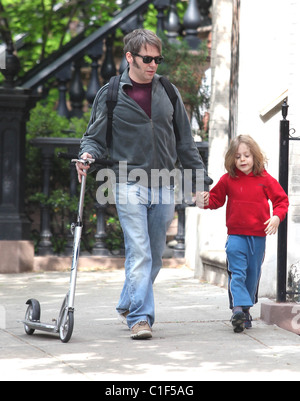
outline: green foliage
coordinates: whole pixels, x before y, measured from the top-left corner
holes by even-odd
[[[31,192],[35,194],[41,191],[42,175],[41,163],[42,163],[40,150],[35,147],[31,144],[32,140],[38,137],[74,137],[81,138],[85,130],[89,120],[89,113],[84,114],[83,119],[73,118],[69,120],[66,118],[59,115],[58,114],[51,104],[43,105],[40,101],[35,108],[30,111],[30,118],[27,123],[26,162],[26,194],[28,198],[31,196]],[[56,180],[55,178],[56,185],[64,185],[65,182],[68,182],[70,174],[69,163],[65,161],[58,160],[55,158],[53,162],[53,171],[58,174]]]
[[[170,43],[165,35],[162,39],[163,41],[163,52],[165,59],[165,63],[161,64],[158,70],[159,74],[168,76],[171,82],[178,88],[180,92],[190,118],[191,119],[193,115],[199,116],[199,107],[205,104],[206,106],[209,102],[209,98],[203,80],[208,53],[206,43],[202,43],[197,51],[191,51],[188,45],[185,41],[177,41],[177,43]],[[199,130],[201,130],[201,121],[198,121],[199,126]]]
[[[151,31],[156,32],[157,26],[157,16],[158,12],[155,7],[154,4],[150,4],[148,8],[148,10],[145,16],[144,27],[146,29],[153,30]],[[176,5],[177,9],[177,12],[181,22],[183,22],[183,18],[188,6],[188,2],[178,1]],[[167,9],[165,13],[167,14]]]
[[[152,30],[150,31],[156,32],[157,22],[157,10],[156,10],[154,5],[152,4],[150,4],[148,8],[148,9],[144,23],[144,28],[147,29]]]
[[[67,130],[69,126],[69,122],[68,119],[59,115],[58,114],[51,104],[43,105],[42,103],[38,103],[35,108],[31,110],[30,115],[30,119],[27,125],[27,136],[29,140],[33,139],[37,137],[47,137],[51,136],[56,137],[60,137],[63,130]]]
[[[19,35],[25,35],[23,39],[24,45],[19,51],[18,54],[22,67],[20,77],[55,51],[59,50],[83,29],[89,34],[97,28],[103,25],[110,20],[113,14],[119,7],[114,0],[99,0],[95,1],[75,0],[24,0],[0,0],[0,8],[2,5],[2,10],[0,18],[0,34],[6,31],[4,37],[8,35],[14,39]],[[6,20],[6,24],[1,23],[1,19]]]
[[[108,238],[107,236],[106,243],[107,245],[109,250],[114,251],[120,250],[120,249],[124,247],[124,240],[123,233],[119,219],[117,216],[111,216],[107,221],[107,232]]]

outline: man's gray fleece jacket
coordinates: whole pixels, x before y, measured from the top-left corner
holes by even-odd
[[[108,153],[111,159],[117,162],[126,161],[128,165],[128,173],[134,169],[144,169],[150,178],[151,170],[155,169],[173,171],[178,158],[184,169],[193,169],[193,177],[196,176],[195,171],[205,169],[202,159],[198,151],[192,136],[190,123],[185,108],[178,90],[175,88],[178,98],[175,113],[171,102],[164,88],[159,80],[159,75],[154,76],[152,88],[152,114],[151,119],[139,105],[124,92],[123,87],[127,85],[132,86],[129,76],[129,70],[124,71],[119,88],[117,107],[114,110],[113,120],[112,143],[111,148],[107,151],[106,141],[107,119],[107,107],[106,102],[108,85],[104,86],[98,93],[95,99],[88,128],[81,142],[80,155],[86,152],[97,158],[102,158]],[[176,143],[176,139],[173,126],[173,117],[176,121],[181,139]],[[212,182],[205,170],[205,182],[210,185]],[[118,173],[117,165],[114,172]]]

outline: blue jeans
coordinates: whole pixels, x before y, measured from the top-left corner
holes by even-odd
[[[239,307],[250,308],[258,301],[258,290],[261,274],[261,269],[264,259],[265,253],[266,237],[249,236],[229,235],[226,247],[229,281],[228,289],[229,293],[230,308],[241,306]]]
[[[147,188],[134,183],[116,184],[115,193],[117,210],[124,235],[126,256],[125,267],[126,278],[117,308],[118,313],[130,312],[127,318],[129,329],[141,321],[147,321],[151,328],[154,323],[155,317],[155,310],[153,288],[153,284],[162,266],[162,258],[166,244],[166,234],[174,216],[175,207],[174,196],[174,190],[172,187],[154,188]]]

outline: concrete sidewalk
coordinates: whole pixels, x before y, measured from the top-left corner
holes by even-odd
[[[37,332],[31,337],[26,335],[22,325],[16,321],[24,318],[27,298],[35,298],[40,301],[42,310],[41,321],[48,323],[58,316],[61,304],[68,287],[69,273],[36,273],[13,275],[0,275],[0,380],[20,380],[129,381],[176,381],[229,380],[300,380],[300,337],[296,335],[273,326],[267,326],[259,320],[260,310],[259,304],[253,309],[254,329],[243,334],[234,334],[229,322],[230,316],[226,290],[206,284],[201,284],[193,278],[193,272],[185,268],[175,269],[163,269],[155,285],[157,314],[152,341],[133,341],[127,328],[118,321],[114,308],[123,284],[124,270],[89,272],[80,272],[78,276],[74,332],[70,343],[64,344],[54,335]]]

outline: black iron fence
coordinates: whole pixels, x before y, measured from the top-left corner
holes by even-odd
[[[54,189],[51,185],[52,182],[51,177],[53,173],[53,169],[54,159],[58,149],[64,149],[69,153],[74,154],[78,154],[80,139],[74,138],[37,138],[31,141],[32,145],[40,149],[42,156],[42,189],[43,199],[48,200]],[[40,229],[37,241],[37,254],[41,256],[52,255],[57,252],[54,245],[55,240],[54,236],[59,234],[54,232],[53,216],[53,212],[47,202],[43,201],[39,202],[40,212]],[[92,255],[99,256],[107,256],[111,255],[111,250],[106,242],[108,235],[107,230],[108,210],[111,206],[99,204],[96,200],[91,205],[95,219],[95,229],[92,248],[88,250]],[[168,252],[169,256],[183,258],[185,254],[185,208],[191,205],[183,203],[176,207],[178,218],[178,229],[175,237],[176,243],[173,249]],[[60,232],[60,242],[64,243],[63,250],[63,255],[68,256],[72,255],[73,245],[73,237],[68,229]],[[70,181],[68,193],[68,199],[76,198],[78,194],[77,172],[74,165],[70,165]],[[199,151],[206,165],[208,160],[208,143],[200,141],[197,145]],[[66,217],[65,227],[70,227],[73,222],[74,214],[70,209]],[[94,196],[96,199],[96,187],[93,187]],[[122,256],[122,249],[119,250]]]

